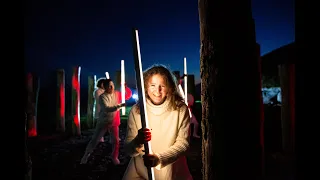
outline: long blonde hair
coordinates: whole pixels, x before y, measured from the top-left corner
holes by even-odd
[[[149,80],[152,76],[158,74],[162,76],[165,79],[166,85],[168,88],[168,93],[167,98],[170,98],[169,109],[175,110],[180,107],[181,107],[184,101],[179,92],[178,91],[177,85],[177,81],[175,77],[167,67],[163,65],[157,65],[157,64],[150,67],[146,70],[143,73],[144,82],[145,92],[146,98],[150,98],[147,93],[147,88]],[[138,100],[137,105],[136,112],[139,113],[140,113],[140,104]]]

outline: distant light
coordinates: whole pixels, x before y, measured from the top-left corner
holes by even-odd
[[[281,88],[279,87],[271,87],[269,88],[262,88],[262,94],[263,100],[263,104],[267,104],[272,103],[271,101],[271,97],[272,98],[276,96],[278,102],[281,103]]]
[[[133,99],[138,100],[138,95],[137,94],[133,94],[132,97]]]

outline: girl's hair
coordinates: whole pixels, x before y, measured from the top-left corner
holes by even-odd
[[[101,88],[102,85],[103,87],[103,81],[106,79],[104,78],[99,78],[97,81],[96,87]]]
[[[109,83],[113,80],[111,79],[104,79],[103,84],[104,89],[108,89],[109,87]]]
[[[177,81],[175,77],[167,67],[163,65],[157,65],[157,64],[150,67],[146,70],[143,73],[144,82],[145,92],[146,98],[150,98],[147,93],[148,82],[152,76],[157,74],[161,75],[164,79],[168,88],[168,93],[167,98],[170,98],[169,107],[169,109],[175,110],[182,105],[184,101],[179,92],[178,91],[177,85]],[[140,113],[140,104],[138,100],[137,105],[136,113]]]

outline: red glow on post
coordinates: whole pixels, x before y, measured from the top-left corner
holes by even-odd
[[[32,91],[33,89],[33,77],[31,73],[28,73],[27,76],[27,85],[28,91]]]
[[[80,123],[79,124],[80,121],[78,115],[77,114],[75,115],[74,116],[73,120],[74,118],[74,122],[77,128],[79,127]],[[76,111],[78,111],[77,109]]]
[[[33,137],[37,136],[37,132],[35,128],[30,129],[28,131],[28,135],[29,137]]]
[[[27,79],[28,81],[33,79],[31,78],[33,77],[31,73],[28,73],[27,75]]]
[[[125,88],[125,100],[129,100],[132,96],[132,92],[130,88],[126,87]],[[121,96],[120,95],[120,97],[121,97]],[[120,102],[121,102],[121,101],[120,100]]]
[[[60,87],[60,117],[63,118],[65,117],[65,92],[63,84],[61,84]]]
[[[80,97],[79,98],[80,94],[80,85],[78,77],[76,74],[73,74],[72,79],[72,86],[74,90],[75,90],[77,95],[76,96],[77,100],[76,98],[75,109],[75,113],[73,118],[74,122],[74,123],[78,129],[80,126],[80,120],[78,116],[79,112],[79,108],[77,107],[79,107]]]
[[[132,96],[132,92],[131,89],[126,86],[125,89],[125,100],[129,100]],[[114,92],[117,94],[118,99],[117,100],[119,104],[120,102],[121,104],[122,100],[121,92],[117,91]]]
[[[73,74],[72,79],[72,85],[74,89],[78,92],[78,91],[80,87],[78,86],[80,86],[79,83],[78,79],[75,74],[74,76]]]
[[[28,137],[32,137],[37,136],[36,120],[35,117],[29,117],[32,119],[28,119]],[[27,89],[28,93],[34,94],[33,81],[33,77],[32,73],[28,73],[27,76]],[[31,98],[28,94],[28,101],[30,101],[30,104],[31,102],[32,106],[34,106],[34,104],[33,99],[29,99]],[[35,108],[37,107],[28,107],[31,108]]]
[[[37,132],[36,125],[33,123],[35,123],[35,119],[34,118],[36,117],[34,117],[28,121],[29,125],[27,126],[29,126],[28,131],[28,135],[29,137],[33,137],[37,136]]]

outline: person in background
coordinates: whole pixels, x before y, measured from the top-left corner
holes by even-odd
[[[111,129],[113,138],[113,148],[111,156],[112,162],[116,165],[121,164],[118,158],[119,152],[119,148],[118,127],[114,127],[115,123],[114,122],[116,113],[120,108],[125,106],[125,103],[119,103],[118,97],[117,97],[119,93],[116,93],[114,89],[114,82],[110,79],[103,79],[102,83],[105,90],[99,97],[99,103],[100,107],[99,116],[94,133],[91,140],[88,144],[85,151],[84,155],[81,160],[80,164],[86,164],[92,152],[99,142],[99,141],[109,129]]]
[[[190,94],[188,92],[188,100],[187,98],[188,103],[188,107],[191,113],[191,119],[190,123],[193,124],[193,135],[191,135],[195,138],[200,138],[200,135],[199,137],[198,132],[199,124],[195,116],[192,112],[192,110],[194,103],[194,97]]]
[[[121,140],[119,136],[119,128],[121,121],[120,115],[120,111],[116,111],[115,115],[115,119],[114,119],[112,127],[109,130],[109,134],[111,134],[110,138],[109,140],[112,145],[114,143],[112,142],[114,138],[111,136],[117,136],[119,141]],[[128,88],[126,82],[125,84],[125,100],[129,100],[132,96],[132,92],[130,88]],[[118,102],[119,103],[123,102],[122,101],[121,92],[116,90],[115,91]],[[112,134],[112,132],[116,133],[117,134]]]
[[[193,132],[192,136],[195,138],[200,138],[200,135],[199,137],[198,132],[199,124],[195,116],[192,112],[193,107],[194,103],[194,98],[191,93],[190,95],[188,92],[188,97],[187,102],[188,100],[188,106],[191,116],[190,121],[191,119],[190,130],[190,134],[191,132],[191,126],[192,128],[191,124],[193,124]],[[182,77],[177,77],[179,78],[178,85],[181,85],[181,87],[185,87],[183,85],[184,81],[183,80],[185,76],[184,74]],[[183,94],[182,96],[184,96]]]
[[[193,124],[193,132],[192,136],[195,138],[200,138],[200,136],[198,134],[199,124],[195,116],[192,112],[193,107],[194,103],[194,98],[191,93],[190,95],[188,92],[188,97],[187,102],[188,100],[188,106],[191,116],[190,121],[191,119],[190,124],[191,122],[190,127],[190,134],[191,132],[191,126],[192,128],[191,124]],[[178,86],[180,84],[182,88],[183,86],[182,87],[183,83],[183,80],[184,76],[183,75],[180,79]]]
[[[188,108],[184,102],[179,92],[175,81],[170,71],[164,65],[155,65],[146,70],[143,74],[146,99],[146,109],[147,115],[146,120],[148,120],[149,128],[142,128],[140,113],[140,102],[138,101],[132,108],[129,114],[127,125],[127,130],[125,142],[125,151],[132,157],[123,176],[123,180],[140,179],[148,179],[147,167],[155,167],[154,171],[155,179],[172,180],[176,179],[183,180],[191,180],[193,179],[189,171],[185,155],[189,148],[189,141],[190,137],[189,133],[190,119]],[[148,155],[144,155],[144,143],[146,143],[150,140],[152,149]]]
[[[94,120],[93,124],[94,122],[94,127],[96,126],[98,118],[99,118],[100,106],[99,101],[99,97],[103,92],[104,94],[105,88],[104,90],[103,84],[102,84],[105,79],[103,78],[101,78],[97,80],[96,90],[94,91],[94,95],[95,103],[94,101],[95,107]],[[102,136],[100,140],[100,142],[104,142],[104,137]]]

